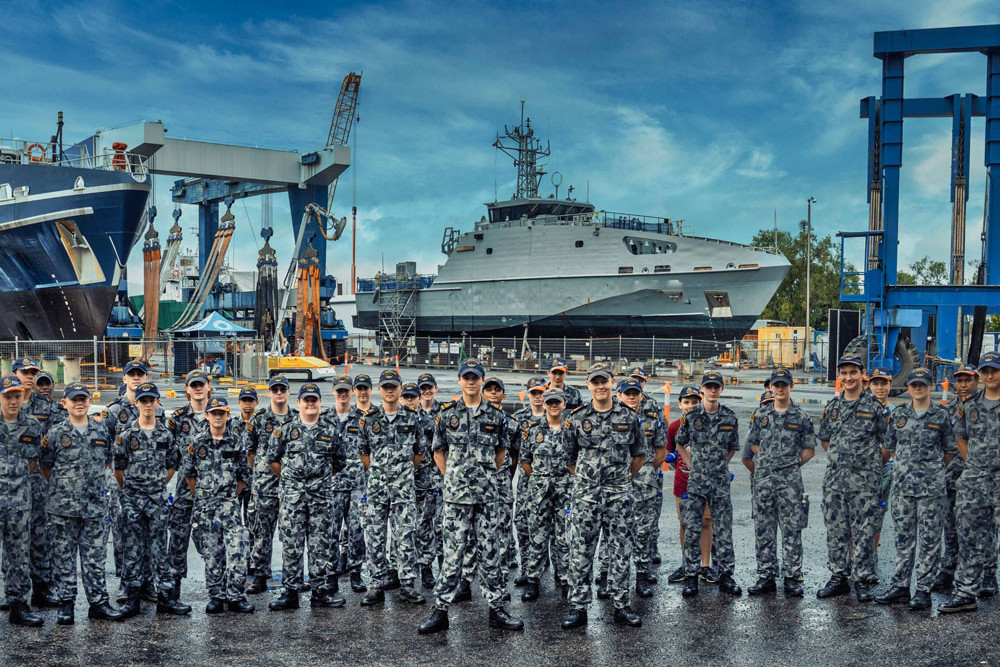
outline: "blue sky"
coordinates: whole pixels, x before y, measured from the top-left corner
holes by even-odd
[[[743,241],[773,222],[776,209],[779,228],[792,230],[806,214],[806,198],[814,195],[813,222],[819,234],[866,227],[866,122],[858,118],[858,99],[880,93],[881,65],[872,55],[873,31],[1000,22],[1000,4],[971,0],[949,2],[844,0],[837,3],[745,0],[722,2],[474,2],[296,3],[289,13],[270,3],[123,2],[98,0],[59,3],[5,0],[0,56],[5,92],[0,97],[0,135],[43,140],[53,133],[56,111],[65,111],[67,140],[83,139],[95,130],[143,119],[162,119],[172,136],[307,151],[324,144],[339,85],[346,72],[364,70],[354,166],[341,179],[334,211],[347,216],[355,200],[359,209],[358,276],[412,258],[422,272],[435,272],[444,227],[472,228],[497,188],[502,198],[512,191],[516,174],[508,159],[490,147],[499,128],[517,122],[522,98],[538,134],[552,143],[549,171],[559,171],[580,199],[589,194],[598,208],[684,219],[687,233]],[[947,261],[950,223],[949,180],[950,122],[907,121],[904,140],[901,267],[925,255]],[[976,54],[908,59],[906,94],[911,97],[985,92],[986,57]],[[238,228],[230,255],[237,266],[253,266],[259,245],[260,201],[254,198],[234,205]],[[982,119],[974,127],[968,249],[976,254],[983,210]],[[291,259],[290,220],[285,199],[274,199],[275,244],[282,264]],[[347,236],[330,246],[328,271],[340,279],[350,278],[350,242]],[[161,239],[170,225],[169,176],[155,181]],[[183,223],[196,223],[196,209],[186,208]],[[541,190],[552,192],[546,176]]]

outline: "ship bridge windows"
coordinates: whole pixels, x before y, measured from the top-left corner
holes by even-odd
[[[662,254],[675,252],[677,247],[675,243],[654,238],[633,236],[625,236],[623,239],[624,244],[631,254],[636,255],[641,255]]]

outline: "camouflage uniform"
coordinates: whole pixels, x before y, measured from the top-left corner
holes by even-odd
[[[239,482],[249,483],[250,472],[245,449],[231,421],[221,439],[214,439],[207,424],[192,441],[188,448],[188,460],[185,467],[186,478],[196,480],[191,523],[195,545],[205,564],[205,577],[210,598],[218,600],[238,601],[243,599],[246,580],[249,537],[247,529],[241,523],[237,492]]]
[[[896,533],[896,562],[892,582],[893,587],[909,589],[912,574],[917,592],[930,592],[937,572],[941,551],[942,513],[945,490],[945,475],[944,456],[958,453],[949,415],[943,407],[931,405],[921,416],[910,404],[895,408],[890,417],[885,449],[895,453],[892,493],[892,512]],[[919,560],[916,554],[919,539]]]
[[[30,461],[39,457],[42,428],[35,419],[22,412],[14,423],[0,422],[0,525],[0,535],[3,545],[5,591],[8,602],[27,602],[30,589],[29,564],[30,524],[32,501],[29,468]]]
[[[190,456],[182,456],[180,466],[176,476],[177,480],[169,513],[168,527],[169,531],[169,541],[168,545],[171,573],[174,579],[179,580],[187,576],[187,558],[192,529],[193,498],[186,483],[187,470],[190,465]],[[168,418],[166,424],[175,439],[175,444],[181,452],[189,451],[191,444],[207,426],[204,413],[194,413],[189,405],[178,409]]]
[[[747,446],[756,446],[760,449],[754,457],[755,471],[753,475],[753,516],[755,524],[757,572],[760,579],[775,579],[779,573],[777,550],[778,530],[780,526],[782,545],[782,566],[784,578],[799,581],[802,577],[802,556],[803,552],[801,532],[805,527],[808,517],[803,495],[803,482],[800,468],[803,450],[815,450],[815,435],[813,422],[801,407],[793,403],[782,413],[772,403],[758,408],[754,413],[746,442]]]
[[[878,515],[876,518],[876,532],[880,534],[884,526],[884,518],[888,511],[891,500],[891,493],[895,463],[891,457],[882,467],[880,482],[880,488],[878,510]],[[892,404],[881,404],[882,410],[882,415],[888,423],[894,407]],[[876,551],[875,557],[877,565],[878,555]]]
[[[92,417],[86,425],[78,428],[66,420],[51,428],[43,438],[39,467],[49,471],[49,488],[46,508],[48,517],[52,554],[51,560],[56,597],[63,602],[75,601],[77,590],[76,558],[79,554],[83,585],[89,604],[94,605],[108,602],[105,572],[107,523],[106,478],[105,472],[112,461],[112,448],[107,429]]]
[[[945,496],[943,512],[943,540],[940,570],[945,573],[953,575],[955,570],[958,551],[958,544],[957,521],[955,510],[956,492],[957,483],[965,466],[965,460],[960,456],[955,456],[947,466],[945,474]],[[959,397],[955,396],[943,406],[950,416],[953,429],[960,401]]]
[[[658,412],[649,406],[644,410],[641,403],[638,415],[643,432],[645,462],[632,482],[634,510],[634,532],[635,546],[634,557],[637,573],[648,574],[653,571],[652,558],[656,550],[655,531],[659,515],[658,507],[662,505],[662,470],[657,471],[653,465],[655,450],[666,447],[666,430]]]
[[[365,532],[362,523],[361,509],[366,506],[367,498],[362,502],[366,481],[366,472],[360,458],[361,423],[365,413],[352,405],[344,421],[340,420],[335,410],[331,409],[325,415],[325,419],[337,429],[345,448],[346,466],[334,476],[332,484],[332,557],[337,573],[359,570],[366,555]],[[346,533],[347,547],[342,549],[342,533]]]
[[[734,551],[732,533],[732,509],[730,479],[727,455],[739,449],[737,417],[731,409],[721,405],[715,413],[707,413],[702,404],[682,417],[674,443],[688,448],[691,459],[687,496],[681,500],[681,519],[685,526],[684,553],[685,573],[687,577],[698,577],[701,564],[700,542],[705,506],[709,507],[713,526],[712,556],[721,576],[732,575],[734,568]]]
[[[181,454],[170,431],[164,424],[157,422],[151,432],[145,431],[135,420],[119,432],[114,444],[114,469],[123,473],[121,498],[124,538],[123,584],[128,588],[140,587],[146,578],[146,568],[152,566],[158,592],[166,592],[173,587],[168,557],[167,530],[169,506],[167,502],[167,471],[175,471],[180,467]]]
[[[37,467],[30,477],[31,497],[30,546],[30,561],[31,579],[35,582],[51,583],[52,579],[50,560],[48,529],[46,515],[46,499],[49,486]],[[40,426],[43,437],[51,425],[52,401],[37,393],[32,393],[26,397],[21,409],[23,415],[34,418]]]
[[[874,540],[881,514],[879,504],[882,468],[881,448],[884,442],[887,424],[883,416],[883,406],[869,393],[863,392],[859,398],[852,401],[837,397],[828,402],[822,414],[817,436],[820,441],[829,443],[826,469],[823,482],[823,512],[827,531],[828,567],[833,575],[848,578],[853,573],[856,582],[868,583],[874,581]],[[855,551],[851,555],[851,540]]]
[[[432,454],[428,451],[415,470],[415,481],[417,516],[417,527],[415,533],[415,544],[417,552],[417,562],[420,567],[431,567],[435,559],[442,559],[441,516],[443,504],[441,490],[443,477],[434,460]],[[425,443],[431,443],[433,439],[435,421],[441,405],[436,401],[430,410],[420,408],[419,412],[424,432]]]
[[[336,574],[332,556],[333,533],[330,519],[332,512],[332,496],[331,483],[334,475],[346,467],[345,447],[337,429],[323,418],[313,425],[305,425],[298,416],[274,432],[268,451],[268,463],[281,463],[279,528],[282,547],[284,585],[287,591],[305,591],[304,560],[307,543],[309,552],[309,573],[315,587],[323,588],[334,585]]]
[[[426,454],[427,447],[418,412],[400,405],[396,414],[390,417],[380,408],[375,408],[360,420],[359,455],[370,458],[364,531],[369,568],[376,586],[382,587],[390,583],[390,565],[387,559],[387,541],[390,524],[398,578],[405,585],[412,585],[417,575],[416,550],[414,540],[416,517],[413,457]]]
[[[965,467],[956,485],[956,513],[958,521],[959,552],[954,581],[954,595],[974,599],[989,569],[996,568],[996,529],[995,518],[1000,502],[1000,457],[998,453],[1000,433],[1000,402],[984,399],[984,391],[980,390],[961,405],[956,413],[954,433],[968,443]]]
[[[279,479],[268,465],[267,450],[274,432],[295,417],[296,411],[290,407],[285,415],[277,415],[269,407],[258,409],[244,433],[245,447],[248,455],[254,455],[251,490],[252,520],[248,526],[252,542],[252,548],[248,569],[256,576],[271,577],[274,534],[277,525],[279,512]]]
[[[650,537],[651,559],[659,556],[658,548],[660,531],[659,525],[662,512],[663,502],[664,472],[662,465],[656,470],[657,500],[654,506],[655,517]],[[650,395],[644,394],[639,407],[639,413],[646,414],[654,413],[661,422],[665,440],[667,423],[662,406]]]
[[[632,485],[630,467],[633,458],[644,456],[645,448],[641,426],[635,412],[616,401],[610,410],[600,413],[590,403],[571,412],[565,426],[570,466],[576,466],[569,520],[570,533],[568,578],[569,588],[568,600],[572,608],[584,610],[591,600],[590,576],[598,539],[602,529],[607,540],[611,574],[608,584],[616,609],[628,608],[630,601],[629,584],[633,541],[631,527],[633,519]]]
[[[583,405],[583,401],[582,396],[579,390],[571,386],[567,383],[564,383],[564,386],[560,388],[565,398],[567,411],[571,411]]]
[[[507,442],[507,449],[504,462],[497,472],[497,486],[500,492],[500,524],[498,528],[497,540],[501,548],[501,565],[507,565],[517,562],[517,546],[515,540],[513,521],[514,499],[514,460],[519,456],[520,438],[520,432],[518,420],[505,413]],[[506,588],[507,570],[505,566],[502,571]],[[495,406],[503,412],[503,407],[499,404]]]
[[[535,583],[541,578],[550,549],[554,575],[561,580],[566,580],[568,571],[569,543],[567,516],[571,501],[570,497],[573,478],[568,470],[569,454],[566,438],[567,428],[550,428],[546,418],[524,420],[525,428],[522,434],[521,461],[531,465],[532,475],[522,475],[526,480],[526,490],[519,497],[528,519],[527,541],[521,544],[521,554],[525,575]]]
[[[513,520],[518,550],[521,558],[522,571],[526,572],[527,555],[531,545],[529,524],[531,509],[528,494],[529,478],[519,466],[513,477],[514,495]],[[512,416],[518,422],[519,444],[519,457],[523,460],[524,437],[530,426],[545,419],[544,414],[537,416],[533,415],[530,406],[514,412]],[[565,575],[565,568],[561,572]]]
[[[462,400],[443,404],[437,416],[432,447],[434,452],[444,452],[446,456],[442,518],[442,528],[444,560],[435,589],[435,609],[447,610],[459,589],[464,555],[475,545],[483,591],[491,608],[503,608],[504,578],[501,561],[501,545],[497,542],[500,526],[500,491],[497,487],[496,450],[507,446],[506,414],[483,399],[475,408],[467,408]]]

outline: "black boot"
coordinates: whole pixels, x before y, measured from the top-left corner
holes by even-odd
[[[155,586],[152,581],[147,581],[142,586],[140,594],[143,600],[154,603],[158,600],[158,594]]]
[[[950,592],[952,588],[954,576],[953,572],[940,571],[932,586],[932,592]]]
[[[878,604],[886,605],[891,604],[909,602],[910,597],[908,588],[898,587],[892,587],[885,591],[874,596],[874,600]]]
[[[43,624],[43,618],[33,613],[27,603],[16,601],[11,601],[10,605],[9,622],[13,625],[28,627],[41,627]]]
[[[821,599],[845,595],[850,592],[850,586],[847,578],[841,575],[833,575],[824,587],[817,591],[817,598]]]
[[[454,599],[454,602],[468,602],[472,600],[471,583],[463,579],[460,584]]]
[[[698,595],[699,584],[698,581],[699,577],[696,575],[690,575],[685,579],[682,591],[682,597],[693,597]]]
[[[516,631],[523,630],[524,625],[521,619],[513,616],[502,607],[491,608],[489,612],[488,622],[490,628],[511,631]]]
[[[784,593],[786,597],[796,597],[800,598],[804,596],[802,584],[798,581],[792,578],[784,578]]]
[[[106,601],[99,603],[90,605],[88,612],[88,618],[95,620],[121,621],[126,619],[121,611],[114,608]]]
[[[271,611],[276,611],[299,609],[299,595],[298,591],[292,590],[285,588],[278,598],[267,605]]]
[[[871,584],[867,582],[859,582],[855,582],[855,589],[857,601],[860,603],[865,603],[873,601],[874,597]]]
[[[360,603],[363,606],[374,606],[383,604],[385,600],[385,595],[383,589],[380,587],[373,587],[371,591],[367,595],[363,597]]]
[[[939,613],[953,613],[969,611],[976,611],[978,607],[977,598],[956,595],[952,595],[946,602],[938,606]]]
[[[386,591],[395,590],[401,588],[401,583],[399,579],[398,574],[396,570],[391,570],[389,574],[389,581],[382,587]]]
[[[532,602],[537,601],[540,595],[540,583],[536,580],[529,580],[522,594],[521,598],[523,602]]]
[[[38,579],[32,579],[32,591],[31,604],[38,608],[55,608],[61,606],[61,601],[52,594],[49,585]]]
[[[562,629],[566,630],[584,626],[587,624],[587,611],[584,609],[570,609],[564,617],[561,623]]]
[[[167,590],[159,593],[157,602],[156,613],[161,614],[186,615],[191,613],[192,609],[191,606],[182,603],[178,600],[172,597]],[[138,595],[137,597],[136,608],[138,614]]]
[[[268,577],[263,575],[255,575],[251,584],[246,591],[249,594],[259,594],[267,591],[267,585]]]
[[[640,616],[628,607],[616,608],[614,611],[613,620],[616,625],[625,625],[631,627],[641,627],[642,623]]]
[[[523,572],[516,577],[513,582],[515,587],[520,587],[525,586],[529,584],[529,579]]]
[[[350,583],[352,591],[356,593],[362,593],[367,591],[368,587],[363,583],[362,576],[360,569],[350,571]]]
[[[422,604],[426,601],[423,595],[422,595],[410,584],[404,584],[400,590],[399,598],[402,600],[411,604]]]
[[[610,593],[607,588],[608,582],[608,572],[600,572],[597,582],[597,599],[604,600],[610,599]]]
[[[420,567],[421,584],[424,589],[432,591],[436,583],[433,575],[433,571],[431,565],[426,565]]]
[[[978,595],[980,599],[988,598],[996,596],[998,591],[998,584],[997,577],[995,574],[990,576],[984,576],[980,588]]]
[[[254,613],[255,609],[255,606],[247,601],[245,597],[237,600],[231,600],[226,603],[228,611],[238,613],[245,614]]]
[[[754,584],[749,587],[747,591],[749,595],[754,596],[769,593],[776,593],[776,584],[774,579],[769,577],[762,577]]]
[[[218,598],[211,598],[205,609],[205,613],[210,615],[223,613],[225,610],[225,600]]]
[[[130,587],[126,589],[126,600],[122,607],[120,608],[124,619],[132,618],[139,615],[140,611],[140,601],[141,595],[139,590]]]
[[[923,591],[918,591],[912,596],[908,605],[911,610],[926,610],[931,608],[931,597],[929,592]]]
[[[735,596],[742,596],[742,588],[736,583],[731,574],[724,574],[720,576],[718,584],[720,591]]]
[[[310,601],[311,608],[334,608],[344,606],[346,602],[344,598],[337,593],[329,589],[322,589],[314,588],[311,594]]]
[[[171,591],[171,595],[174,600],[179,600],[181,589],[182,577],[174,577],[174,585]]]
[[[637,573],[635,589],[638,596],[644,598],[648,598],[653,596],[653,590],[648,578],[645,573]]]
[[[418,633],[422,635],[427,635],[447,630],[449,626],[448,612],[445,610],[434,608],[430,617],[418,627]]]
[[[59,625],[73,625],[75,622],[75,617],[74,613],[75,601],[64,601],[59,608],[56,623]]]

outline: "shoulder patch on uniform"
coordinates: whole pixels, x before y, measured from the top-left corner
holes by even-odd
[[[570,412],[571,415],[576,413],[584,409],[587,406],[582,405],[575,408]]]
[[[254,418],[255,417],[265,414],[267,410],[266,408],[258,408],[253,414]]]

